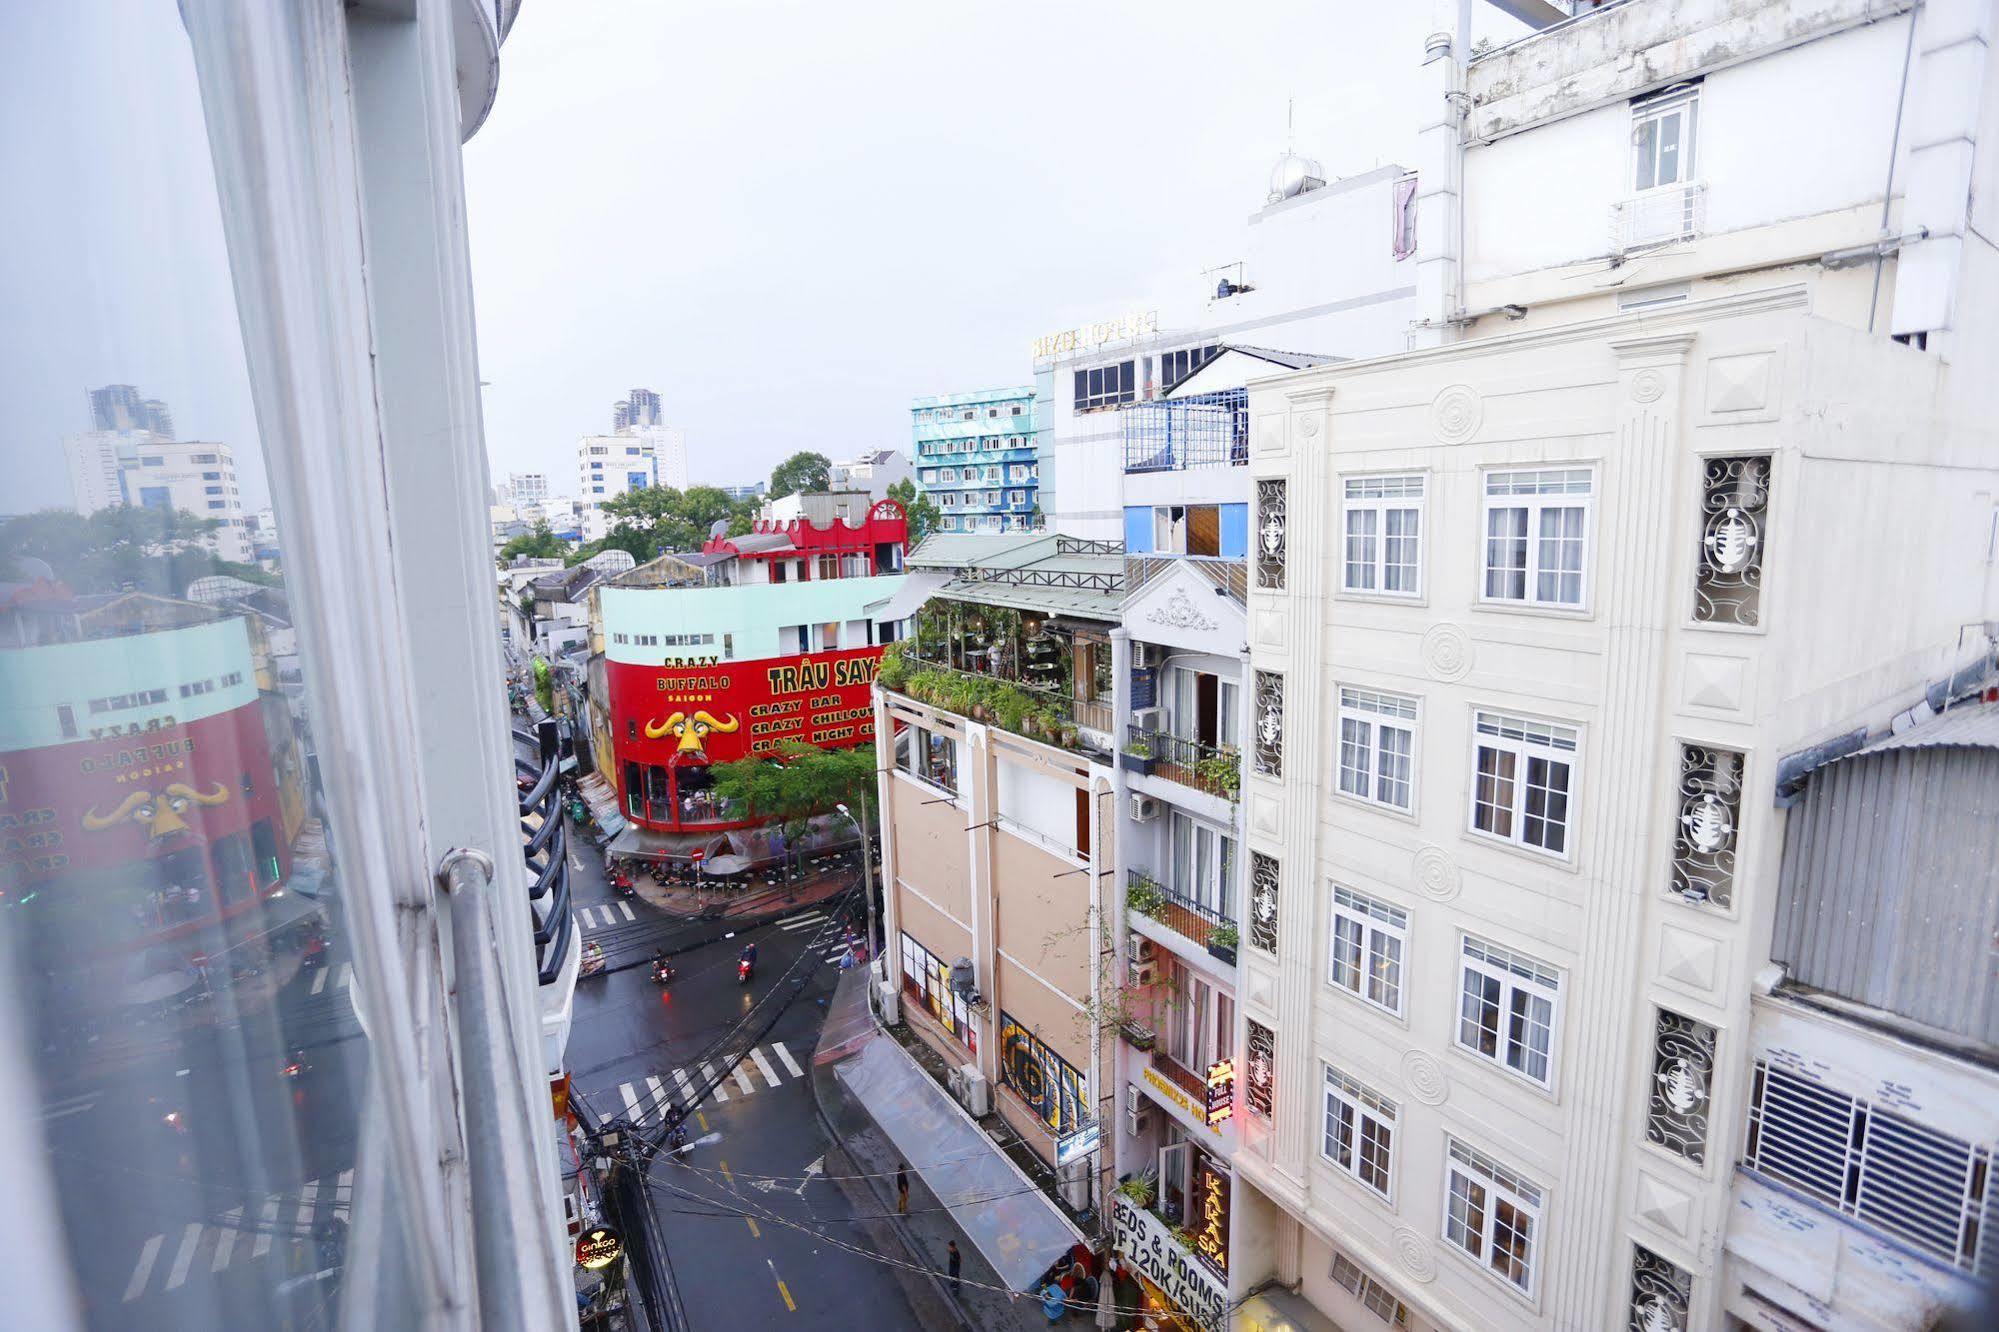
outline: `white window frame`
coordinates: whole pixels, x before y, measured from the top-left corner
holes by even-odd
[[[1328,940],[1327,984],[1398,1018],[1405,1016],[1409,954],[1408,913],[1390,904],[1335,883],[1332,900],[1332,918]],[[1342,944],[1351,944],[1354,955],[1350,961],[1342,960]],[[1343,971],[1351,971],[1353,984],[1341,979]]]
[[[1558,969],[1535,958],[1468,933],[1461,937],[1454,1044],[1461,1050],[1548,1092],[1554,1089],[1562,1030],[1561,975]],[[1479,978],[1479,1007],[1484,1008],[1488,987],[1496,986],[1493,1052],[1482,1051],[1476,1039],[1467,1040],[1469,978]],[[1532,1004],[1538,1000],[1547,1006],[1545,1069],[1538,1077],[1528,1065],[1535,1047],[1525,1038],[1523,1023],[1533,1022]],[[1480,1031],[1485,1030],[1483,1022],[1471,1023]]]
[[[1399,1136],[1397,1104],[1332,1064],[1322,1061],[1323,1084],[1322,1120],[1319,1150],[1321,1158],[1388,1204],[1393,1205],[1395,1144]],[[1336,1106],[1350,1112],[1353,1127],[1348,1160],[1342,1160],[1335,1150]],[[1362,1151],[1371,1142],[1382,1146],[1381,1174],[1385,1177],[1379,1186],[1367,1177]]]
[[[1512,606],[1572,612],[1587,611],[1590,605],[1594,530],[1595,469],[1585,465],[1544,466],[1487,470],[1481,477],[1478,602],[1488,606]],[[1559,578],[1568,571],[1543,564],[1549,538],[1542,533],[1544,516],[1569,510],[1580,510],[1580,560],[1576,570],[1577,594],[1574,600],[1540,595],[1543,575]],[[1492,517],[1501,511],[1521,510],[1525,513],[1524,547],[1520,569],[1521,595],[1492,591],[1494,576],[1513,573],[1512,565],[1496,566],[1492,560],[1495,540],[1512,541],[1513,536],[1494,538]],[[1566,541],[1566,534],[1555,534],[1554,541]]]
[[[1447,1151],[1440,1235],[1448,1247],[1472,1260],[1479,1268],[1508,1288],[1533,1300],[1537,1294],[1539,1270],[1536,1258],[1544,1227],[1545,1194],[1541,1188],[1470,1145],[1446,1133]],[[1497,1222],[1497,1203],[1504,1203],[1527,1218],[1529,1225],[1524,1263],[1524,1282],[1511,1277],[1493,1262],[1493,1244]],[[1478,1222],[1475,1228],[1467,1224],[1463,1238],[1453,1235],[1452,1201],[1460,1179],[1465,1181],[1468,1204],[1472,1198],[1470,1190],[1477,1189]]]
[[[1342,479],[1343,499],[1341,529],[1341,588],[1348,594],[1404,600],[1420,600],[1423,595],[1423,530],[1426,525],[1427,477],[1423,472],[1349,476]],[[1413,586],[1387,588],[1389,568],[1403,569],[1401,561],[1392,566],[1387,562],[1388,528],[1391,513],[1413,515],[1414,533],[1397,538],[1414,542]],[[1370,530],[1357,539],[1353,530],[1357,516],[1371,518]],[[1355,551],[1356,539],[1366,542],[1364,553]]]
[[[1335,1249],[1333,1262],[1329,1274],[1332,1280],[1346,1290],[1369,1312],[1394,1329],[1406,1329],[1409,1325],[1407,1308],[1391,1289],[1341,1250]]]
[[[1419,700],[1409,696],[1344,685],[1339,690],[1336,768],[1336,790],[1351,799],[1404,813],[1414,813],[1416,785],[1416,752],[1420,714]],[[1383,759],[1395,757],[1382,746],[1386,734],[1395,732],[1406,738],[1406,771],[1400,779],[1402,799],[1400,803],[1384,792],[1384,785],[1396,779],[1385,776]]]
[[[1482,709],[1474,710],[1467,829],[1470,835],[1515,847],[1532,854],[1566,862],[1573,862],[1580,766],[1580,731],[1576,727]],[[1565,768],[1562,817],[1558,820],[1548,817],[1546,804],[1538,817],[1544,827],[1560,826],[1560,848],[1528,840],[1530,774],[1535,763],[1544,764],[1544,775],[1552,778],[1553,764]],[[1488,789],[1481,764],[1481,752],[1513,755],[1510,775],[1506,777],[1506,832],[1479,827],[1480,807],[1503,808],[1496,799],[1487,799]],[[1497,797],[1499,778],[1495,777],[1489,793]]]
[[[1631,194],[1640,195],[1656,190],[1682,189],[1698,180],[1698,92],[1697,88],[1668,94],[1632,106],[1631,149],[1628,171]],[[1659,178],[1659,127],[1673,119],[1679,120],[1675,179],[1663,181]],[[1641,142],[1648,125],[1654,127],[1650,155]],[[1651,168],[1651,183],[1643,183],[1642,171],[1649,164]]]

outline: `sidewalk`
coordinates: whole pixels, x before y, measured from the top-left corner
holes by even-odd
[[[639,899],[669,915],[690,919],[713,913],[709,918],[730,919],[776,913],[821,903],[858,884],[859,875],[853,870],[833,870],[784,885],[749,889],[721,888],[700,888],[683,884],[658,885],[644,872],[634,876],[634,887]]]
[[[907,1215],[897,1215],[896,1172],[905,1162],[873,1117],[834,1074],[835,1065],[814,1062],[809,1080],[815,1108],[829,1139],[825,1171],[848,1198],[858,1227],[878,1252],[911,1266],[898,1268],[898,1277],[921,1327],[960,1328],[978,1332],[1026,1332],[1051,1326],[1038,1299],[996,1288],[1006,1284],[924,1181],[914,1163],[908,1164],[909,1208]],[[947,1243],[955,1239],[961,1252],[963,1285],[953,1294],[947,1275]]]

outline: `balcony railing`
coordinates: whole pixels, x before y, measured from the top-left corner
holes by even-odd
[[[1127,871],[1127,902],[1132,909],[1157,921],[1205,949],[1225,922],[1221,913],[1213,907],[1167,886],[1143,870],[1131,867]]]
[[[1230,390],[1137,404],[1121,409],[1120,420],[1127,473],[1133,473],[1245,464],[1248,459],[1246,389]]]
[[[1612,254],[1622,255],[1645,249],[1693,239],[1700,235],[1704,225],[1705,190],[1703,182],[1693,181],[1652,189],[1613,204],[1610,225]]]
[[[524,840],[524,857],[533,881],[529,894],[529,912],[537,953],[538,981],[545,985],[553,982],[559,974],[572,929],[569,888],[566,822],[557,780],[559,748],[555,738],[555,721],[540,722],[540,736],[515,730],[514,739],[522,746],[534,748],[540,757],[529,757],[516,751],[518,806]]]
[[[1198,741],[1131,725],[1127,732],[1126,753],[1150,765],[1149,771],[1153,774],[1231,802],[1237,801],[1240,789],[1241,755],[1234,747],[1209,745]]]

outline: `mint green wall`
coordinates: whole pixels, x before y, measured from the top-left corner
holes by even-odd
[[[72,707],[80,737],[87,738],[93,727],[131,727],[170,717],[181,723],[219,714],[256,700],[257,690],[248,633],[240,617],[163,631],[9,650],[0,691],[0,753],[70,742],[62,736],[56,706],[66,703]],[[167,695],[161,703],[93,715],[88,711],[88,700],[156,689]],[[217,681],[213,691],[182,699],[178,686],[197,681]],[[233,673],[242,677],[239,683],[223,688],[220,678]]]
[[[607,659],[617,662],[652,665],[693,656],[720,655],[724,632],[734,635],[734,660],[752,660],[780,655],[778,629],[788,626],[863,619],[865,606],[891,597],[905,582],[905,575],[895,575],[707,588],[655,589],[603,587],[599,592]],[[715,634],[714,647],[639,646],[614,640],[618,634]]]

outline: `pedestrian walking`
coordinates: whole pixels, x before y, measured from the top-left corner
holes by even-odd
[[[962,1257],[954,1239],[947,1243],[947,1261],[948,1273],[954,1297],[961,1293],[961,1273]]]
[[[908,1211],[909,1193],[909,1187],[905,1163],[899,1161],[896,1179],[898,1202],[898,1215],[906,1215]]]

